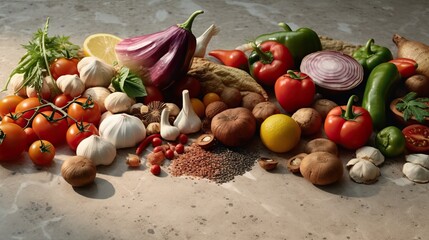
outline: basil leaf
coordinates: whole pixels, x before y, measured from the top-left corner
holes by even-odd
[[[132,73],[130,73],[124,83],[123,87],[123,91],[130,97],[143,97],[147,96],[147,93],[142,81],[139,77]]]

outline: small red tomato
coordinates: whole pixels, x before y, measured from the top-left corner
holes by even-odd
[[[73,99],[74,98],[70,96],[65,94],[61,94],[59,95],[58,95],[54,98],[52,102],[58,107],[63,107],[68,104],[68,102],[72,101]]]
[[[32,128],[25,128],[24,131],[26,135],[26,150],[28,150],[32,143],[33,143],[38,140],[40,139],[38,137]]]
[[[93,135],[97,135],[99,134],[98,130],[95,126],[94,124],[85,122],[76,122],[76,123],[70,126],[67,131],[66,136],[66,140],[69,146],[72,150],[76,150],[80,142],[86,138]]]
[[[5,115],[2,120],[2,123],[6,123],[6,122],[10,123],[14,123],[18,125],[23,128],[27,125],[27,119],[24,119],[24,117],[22,117],[22,113],[9,113]]]
[[[165,151],[163,150],[165,149],[161,146],[156,146],[153,150],[154,153],[159,152]]]
[[[174,159],[174,151],[171,149],[169,149],[165,151],[165,157],[170,160]]]
[[[152,139],[152,146],[155,147],[162,145],[162,140],[163,139],[156,137]]]
[[[187,135],[182,133],[182,134],[179,135],[178,139],[179,143],[184,144],[186,144],[188,141],[188,137]]]
[[[29,156],[35,165],[44,166],[52,165],[51,164],[55,155],[55,147],[49,141],[43,140],[38,140],[31,144],[31,145],[28,151]]]
[[[418,66],[417,62],[415,60],[407,58],[397,58],[392,60],[391,60],[388,62],[395,64],[402,78],[407,78],[415,74],[416,74],[416,70]]]
[[[161,171],[161,169],[159,165],[152,165],[150,169],[151,173],[156,176],[160,175]]]
[[[60,76],[65,75],[71,75],[75,74],[79,75],[78,68],[77,70],[77,65],[79,61],[77,58],[73,58],[69,59],[65,58],[58,58],[53,61],[50,65],[50,71],[52,75],[52,76],[56,81]]]
[[[185,153],[184,152],[184,145],[180,143],[175,146],[175,151],[179,154]]]
[[[25,99],[21,97],[16,95],[11,95],[5,97],[0,100],[0,116],[2,117],[9,113],[14,112],[18,104],[24,100]]]

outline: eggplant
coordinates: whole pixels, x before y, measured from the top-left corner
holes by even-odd
[[[152,85],[162,90],[167,88],[174,83],[176,79],[178,80],[185,76],[190,66],[196,47],[196,38],[191,31],[192,23],[197,15],[204,13],[204,11],[200,10],[194,12],[184,23],[180,24],[174,25],[162,31],[150,34],[124,39],[115,46],[115,50],[119,64],[128,67],[134,73],[141,77],[145,85]]]

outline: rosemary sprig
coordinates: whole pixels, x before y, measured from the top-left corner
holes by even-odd
[[[429,106],[427,103],[429,102],[429,98],[417,98],[417,93],[413,92],[411,92],[399,100],[401,101],[397,103],[395,107],[399,111],[403,113],[403,117],[405,121],[407,121],[414,116],[417,121],[421,123],[423,123],[425,119],[425,117],[429,117]]]
[[[44,76],[50,76],[52,81],[54,81],[49,70],[49,64],[57,58],[63,57],[68,58],[73,57],[77,57],[80,47],[70,42],[68,36],[58,36],[48,37],[49,20],[49,16],[43,29],[38,29],[34,34],[32,39],[27,45],[23,45],[23,48],[27,51],[21,58],[16,68],[11,73],[6,83],[1,91],[6,91],[12,76],[16,74],[23,74],[24,80],[22,87],[30,86],[35,88],[38,93],[41,93]],[[52,90],[59,91],[55,83],[52,85],[57,88]]]

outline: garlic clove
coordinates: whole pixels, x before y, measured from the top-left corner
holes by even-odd
[[[405,156],[407,162],[408,162],[412,163],[417,164],[428,169],[429,169],[429,155],[425,154],[410,154]]]
[[[74,75],[63,75],[59,77],[56,81],[57,85],[61,91],[65,94],[70,96],[74,98],[80,95],[84,92],[85,88],[84,84],[77,74],[72,74]]]
[[[364,146],[356,150],[356,158],[365,159],[371,162],[377,166],[379,166],[384,162],[385,158],[383,154],[376,148],[369,146]]]
[[[181,134],[182,133],[187,134],[195,133],[201,130],[201,126],[202,124],[201,120],[198,116],[193,109],[192,105],[190,100],[189,91],[185,89],[182,93],[182,100],[183,106],[180,112],[176,118],[173,125],[180,129]]]
[[[110,94],[105,98],[104,105],[107,111],[114,113],[128,112],[131,107],[135,102],[135,100],[129,97],[126,93],[120,92],[115,92]]]
[[[213,25],[210,25],[208,29],[196,39],[196,49],[194,53],[194,57],[204,57],[206,53],[206,49],[212,37],[218,34],[220,30],[216,25],[212,24]]]
[[[110,84],[111,80],[114,76],[116,72],[113,66],[105,63],[99,59],[95,57],[85,57],[79,61],[78,65],[78,69],[81,80],[84,82],[86,88],[99,86],[107,88]]]
[[[165,103],[166,106],[169,110],[169,116],[171,117],[175,117],[180,113],[180,109],[176,104],[172,103]]]
[[[9,85],[10,92],[11,94],[15,94],[22,97],[27,97],[26,90],[26,88],[27,87],[23,86],[24,78],[24,74],[14,74],[11,78]]]
[[[169,141],[173,141],[177,139],[181,132],[179,128],[175,126],[170,125],[169,120],[169,110],[166,108],[164,108],[161,113],[160,132],[161,137],[166,140]]]
[[[403,165],[402,173],[408,178],[408,179],[414,182],[421,183],[425,183],[429,182],[429,170],[418,164],[410,163],[412,162],[408,162]]]
[[[366,159],[362,159],[356,158],[355,159],[351,159],[347,164],[347,165],[350,169],[349,170],[349,175],[352,180],[358,183],[370,184],[376,182],[381,174],[380,169],[374,164]]]
[[[146,128],[147,132],[147,136],[154,134],[159,134],[160,132],[160,123],[156,122],[151,122],[153,123],[149,123]]]

